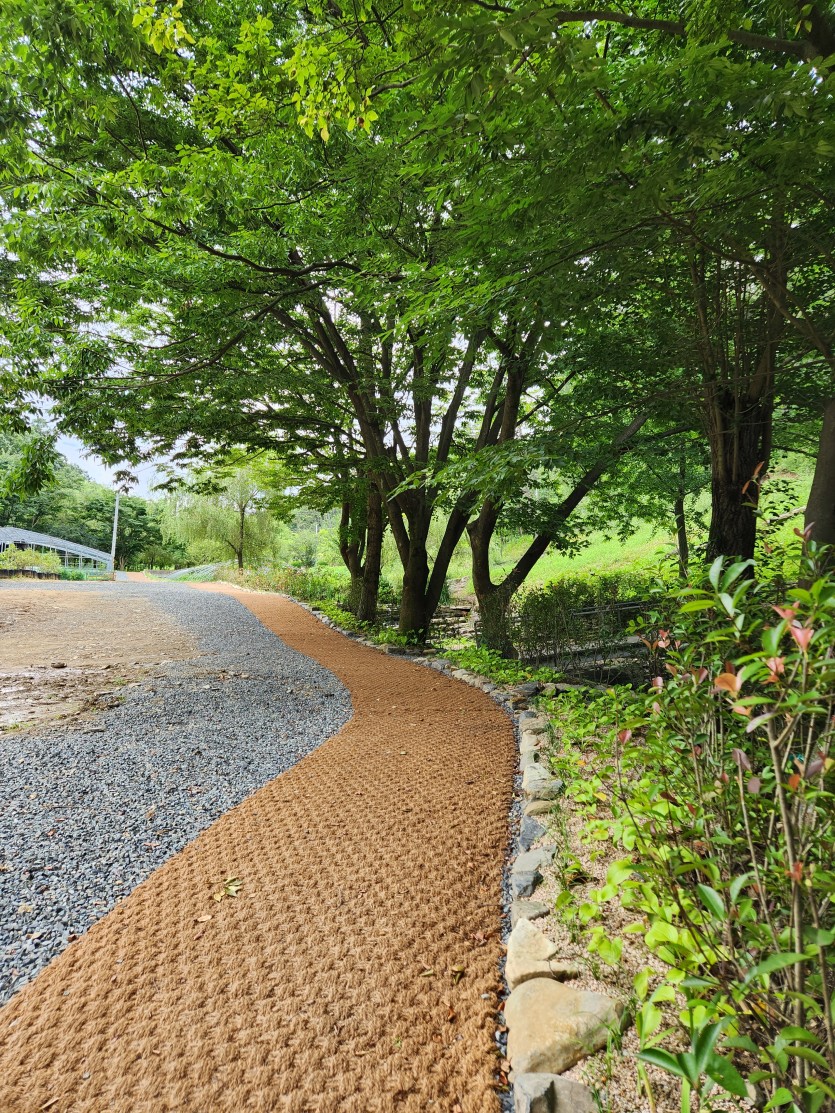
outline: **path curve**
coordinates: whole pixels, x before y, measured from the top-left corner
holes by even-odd
[[[0,1011],[0,1108],[5,1113],[279,1113],[425,1113],[488,1113],[499,1108],[493,1088],[502,876],[515,755],[511,724],[483,693],[396,657],[380,654],[326,628],[303,609],[282,597],[222,590],[234,596],[285,642],[331,669],[351,692],[355,715],[339,734],[217,821],[69,948]],[[239,896],[215,903],[211,893],[231,875],[243,881]]]

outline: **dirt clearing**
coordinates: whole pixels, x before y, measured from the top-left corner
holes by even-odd
[[[149,670],[165,661],[195,656],[197,647],[182,629],[155,608],[146,598],[121,598],[115,607],[111,594],[116,585],[82,589],[44,587],[0,588],[0,731],[16,730],[86,712]]]

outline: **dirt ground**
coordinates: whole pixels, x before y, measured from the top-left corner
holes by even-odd
[[[14,731],[88,712],[117,695],[119,690],[162,662],[194,656],[197,651],[189,636],[145,599],[123,596],[114,608],[108,586],[98,591],[65,590],[45,587],[0,589],[0,732]]]

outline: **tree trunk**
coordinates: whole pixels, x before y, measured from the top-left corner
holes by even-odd
[[[486,499],[476,520],[467,525],[471,550],[473,586],[478,601],[480,641],[489,649],[497,651],[504,657],[511,658],[516,656],[507,622],[507,612],[511,594],[504,586],[492,583],[490,560],[490,545],[499,517],[499,508],[492,500]]]
[[[362,592],[363,576],[362,549],[365,541],[359,538],[359,529],[356,521],[352,521],[356,513],[355,507],[347,496],[342,502],[341,515],[338,531],[338,545],[340,554],[351,578],[351,585],[349,593],[348,606],[353,613],[358,614]],[[361,531],[366,531],[364,522]]]
[[[366,535],[365,558],[360,589],[357,616],[361,621],[376,623],[384,527],[381,496],[377,487],[371,483],[368,493],[366,513]]]
[[[244,565],[244,547],[246,507],[241,507],[239,511],[239,546],[236,551],[237,555],[238,570],[243,571]]]
[[[681,576],[686,580],[689,563],[689,544],[686,523],[683,493],[679,493],[674,500],[674,515],[676,528],[678,557]]]
[[[720,556],[745,560],[754,558],[757,525],[756,514],[760,491],[759,476],[768,466],[770,455],[773,401],[770,393],[757,399],[735,397],[730,391],[720,390],[715,393],[709,404],[709,438],[711,458],[711,517],[706,554],[711,561]]]
[[[421,640],[425,639],[432,617],[427,596],[427,588],[429,576],[429,564],[426,543],[426,531],[417,531],[413,527],[409,541],[409,554],[403,577],[399,627],[399,633]]]
[[[835,563],[835,399],[831,399],[825,408],[820,441],[812,485],[806,509],[805,520],[806,527],[809,531],[809,540],[822,545],[834,547],[825,557],[825,567],[831,567]]]

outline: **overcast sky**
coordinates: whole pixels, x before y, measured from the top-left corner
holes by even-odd
[[[57,448],[67,458],[70,463],[77,464],[90,478],[111,488],[114,486],[114,469],[107,467],[95,454],[90,454],[81,441],[75,438],[63,435],[58,437]],[[156,473],[153,465],[145,464],[137,472],[137,483],[131,490],[129,494],[155,498],[160,496],[150,490],[150,486],[155,480]]]

